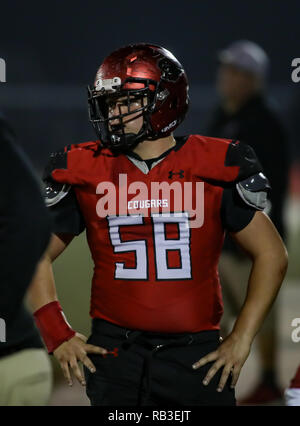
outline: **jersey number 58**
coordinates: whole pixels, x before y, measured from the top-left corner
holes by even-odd
[[[188,221],[188,213],[184,212],[180,213],[175,212],[173,213],[155,213],[151,214],[153,230],[153,242],[155,258],[156,280],[183,280],[192,278],[191,271],[190,240],[190,229]],[[125,268],[124,263],[116,262],[115,267],[115,279],[134,280],[148,280],[148,275],[149,261],[147,240],[121,241],[120,226],[144,225],[144,218],[142,215],[133,215],[129,216],[107,216],[110,238],[115,253],[128,252],[135,252],[136,266],[133,268]],[[177,251],[180,256],[180,267],[168,267],[168,251]],[[177,223],[178,231],[178,239],[170,239],[166,238],[166,224]]]

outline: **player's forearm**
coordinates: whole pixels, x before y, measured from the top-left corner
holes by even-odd
[[[57,296],[54,279],[52,266],[52,262],[49,256],[46,254],[41,260],[37,266],[35,274],[29,288],[27,295],[27,299],[30,306],[33,312],[34,312],[43,306],[49,303],[57,300]]]
[[[49,249],[38,266],[33,280],[28,293],[28,301],[34,313],[35,321],[49,353],[53,353],[54,350],[64,342],[75,336],[75,332],[67,321],[57,298],[52,267],[52,262],[55,257],[51,257]]]
[[[246,299],[234,326],[232,333],[239,338],[242,337],[252,341],[259,330],[278,293],[286,272],[288,263],[286,250],[285,252],[284,246],[281,251],[276,253],[262,254],[254,259],[249,281]]]

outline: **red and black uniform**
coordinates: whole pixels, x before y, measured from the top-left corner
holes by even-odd
[[[88,242],[95,265],[92,287],[90,315],[95,319],[101,319],[116,327],[147,332],[173,334],[195,333],[218,330],[223,307],[217,266],[226,230],[236,232],[244,228],[253,218],[256,209],[247,205],[240,199],[235,187],[235,183],[260,172],[261,167],[250,147],[235,141],[193,135],[186,138],[178,138],[176,145],[157,159],[144,161],[135,154],[114,156],[108,149],[100,149],[97,141],[68,146],[61,152],[53,154],[45,175],[48,186],[48,201],[55,220],[55,233],[80,233],[85,227]],[[155,191],[159,183],[175,189],[175,194],[171,191]],[[193,227],[192,210],[197,210],[197,226]],[[144,211],[133,211],[134,207],[144,208]]]
[[[98,144],[93,142],[70,146],[62,155],[66,168],[55,168],[50,174],[55,181],[72,185],[86,228],[88,242],[95,265],[93,280],[90,314],[94,318],[102,318],[124,327],[161,332],[195,332],[203,330],[218,329],[222,310],[221,294],[217,267],[224,236],[224,225],[221,212],[223,207],[225,220],[232,214],[233,230],[247,225],[254,213],[253,209],[243,217],[244,223],[233,224],[235,212],[226,212],[226,201],[222,203],[225,186],[247,175],[257,173],[257,165],[240,157],[244,147],[227,141],[196,136],[191,136],[188,141],[174,149],[147,173],[142,172],[126,155],[114,157],[106,149],[97,154]],[[122,174],[127,182],[127,189],[136,182],[144,183],[149,192],[144,198],[156,201],[155,196],[151,195],[151,183],[165,181],[170,185],[175,183],[182,188],[182,200],[185,195],[184,182],[192,183],[192,195],[195,200],[198,189],[198,205],[199,215],[203,215],[203,224],[197,228],[188,227],[188,219],[184,216],[177,219],[174,213],[178,208],[171,191],[163,200],[168,205],[171,216],[170,220],[157,214],[149,214],[149,218],[141,215],[130,216],[131,210],[126,207],[126,215],[119,215],[119,200],[120,196],[119,179]],[[114,188],[110,202],[115,203],[116,213],[100,218],[96,210],[101,207],[101,197],[108,197],[104,194],[97,194],[101,182],[113,183]],[[204,193],[200,195],[196,182],[203,182]],[[128,194],[127,206],[135,206],[130,202],[137,194]],[[59,204],[51,209],[59,208]]]

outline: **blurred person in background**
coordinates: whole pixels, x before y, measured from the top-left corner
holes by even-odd
[[[23,299],[29,286],[37,264],[48,244],[51,231],[51,222],[42,197],[38,181],[32,172],[32,168],[24,154],[14,142],[14,134],[10,127],[4,119],[0,116],[0,183],[1,187],[0,208],[0,257],[1,261],[0,276],[0,310],[1,326],[0,353],[0,406],[33,405],[46,405],[49,399],[52,385],[52,375],[50,362],[32,317],[25,307]]]
[[[206,134],[216,137],[237,139],[246,143],[253,147],[270,182],[271,188],[268,207],[265,211],[269,214],[282,238],[287,237],[283,219],[283,211],[288,185],[289,159],[288,143],[283,125],[276,113],[268,103],[264,93],[266,76],[269,66],[269,60],[263,49],[255,43],[245,40],[241,40],[233,43],[219,53],[219,65],[217,77],[217,89],[220,99],[206,128]],[[246,404],[267,403],[282,397],[282,393],[279,387],[276,374],[277,334],[277,312],[275,304],[270,312],[258,337],[258,346],[261,365],[261,376],[257,387],[240,402]],[[249,261],[233,243],[228,237],[225,242],[219,267],[224,297],[224,306],[223,329],[225,333],[229,327],[230,315],[236,316],[244,298],[250,265]]]
[[[295,91],[293,91],[293,94],[288,106],[288,121],[292,145],[293,153],[293,163],[298,165],[300,168],[300,142],[299,138],[300,130],[300,93],[299,88],[300,82],[295,84]]]
[[[300,197],[300,141],[299,137],[300,131],[300,93],[299,89],[300,85],[299,81],[293,88],[292,97],[289,103],[287,111],[287,120],[289,127],[289,131],[291,140],[292,154],[292,162],[290,176],[290,195],[292,203],[295,205],[295,212],[297,216],[298,220],[297,219],[298,228],[300,225],[299,211]]]
[[[299,222],[299,213],[300,191],[300,142],[299,138],[300,130],[300,93],[298,89],[300,83],[298,83],[297,90],[293,94],[291,101],[288,108],[288,119],[293,151],[293,155],[292,156],[293,160],[291,174],[291,196],[296,202],[296,209],[295,211],[298,218],[298,224]],[[285,391],[285,404],[289,406],[300,406],[300,364],[289,386]],[[299,282],[297,282],[298,286]]]
[[[286,389],[284,394],[285,398],[285,404],[288,406],[300,406],[300,364],[299,366],[295,374],[295,375],[291,381],[289,388]]]

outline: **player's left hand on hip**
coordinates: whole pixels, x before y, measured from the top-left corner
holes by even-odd
[[[239,377],[241,369],[249,354],[251,346],[251,341],[230,334],[222,343],[217,350],[208,354],[192,365],[194,369],[199,368],[210,362],[214,362],[202,382],[204,385],[208,385],[212,378],[213,378],[220,368],[223,368],[222,374],[217,389],[218,393],[222,391],[227,381],[230,374],[232,374],[231,388],[235,386]]]

